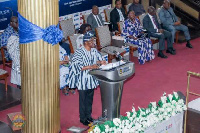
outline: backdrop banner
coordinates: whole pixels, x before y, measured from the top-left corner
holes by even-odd
[[[3,30],[8,27],[9,22],[10,24],[10,19],[12,15],[17,16],[17,0],[0,0],[0,31]]]
[[[59,9],[60,13],[59,11],[60,16],[63,16],[67,14],[71,14],[73,13],[80,12],[91,9],[93,5],[98,5],[99,7],[107,5],[112,4],[112,0],[59,0]]]
[[[59,0],[59,11],[60,21],[72,18],[76,29],[80,27],[80,26],[83,22],[82,17],[82,15],[91,13],[91,10],[93,5],[97,5],[99,7],[100,11],[100,13],[104,20],[104,15],[103,10],[107,8],[111,8],[111,6],[112,0]],[[10,21],[10,19],[12,15],[17,16],[17,11],[18,9],[17,4],[17,0],[0,0],[0,31],[6,29]]]

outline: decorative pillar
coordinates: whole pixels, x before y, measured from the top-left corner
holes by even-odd
[[[27,44],[21,44],[20,47],[21,72],[22,86],[22,114],[25,116],[26,122],[23,128],[23,133],[58,133],[60,129],[60,118],[59,83],[59,45],[52,46],[51,44],[48,44],[42,40],[41,40]],[[22,16],[24,16],[26,19],[42,28],[46,28],[51,25],[57,25],[59,20],[59,13],[58,0],[18,0],[18,10]]]
[[[115,6],[115,0],[112,0],[112,8],[116,7]]]

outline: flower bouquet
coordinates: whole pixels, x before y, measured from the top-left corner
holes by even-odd
[[[138,107],[138,109],[136,112],[134,105],[131,112],[126,112],[126,116],[123,116],[119,118],[116,118],[111,121],[107,121],[102,124],[97,125],[93,126],[89,133],[111,133],[109,132],[116,133],[142,133],[146,130],[150,128],[156,127],[157,125],[163,121],[168,120],[173,116],[174,116],[181,113],[185,110],[186,110],[186,105],[184,104],[184,100],[179,97],[177,93],[178,92],[173,92],[173,94],[169,94],[168,97],[165,92],[157,104],[155,101],[150,103],[147,108],[142,108]]]

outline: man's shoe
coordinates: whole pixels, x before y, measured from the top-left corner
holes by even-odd
[[[91,117],[90,117],[86,119],[88,120],[86,121],[92,122],[95,120]]]
[[[162,53],[159,52],[158,55],[158,57],[165,58],[169,58],[167,56]]]
[[[187,42],[186,47],[190,48],[194,48],[193,47],[189,42],[188,44]]]
[[[176,49],[172,48],[170,48],[174,51],[176,51]]]
[[[87,120],[80,120],[80,121],[83,125],[87,126],[91,123]]]
[[[167,48],[166,53],[171,53],[169,54],[175,55],[176,54],[175,51],[171,50],[173,49],[168,49]]]

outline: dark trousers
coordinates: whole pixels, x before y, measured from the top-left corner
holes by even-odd
[[[152,33],[148,34],[152,37],[158,38],[159,40],[159,50],[164,50],[165,48],[165,39],[167,39],[167,48],[173,48],[173,43],[172,36],[171,32],[164,30],[165,31],[161,34]]]
[[[93,99],[94,93],[94,89],[90,89],[88,90],[79,90],[79,106],[80,120],[86,120],[86,119],[91,117],[92,109]]]
[[[183,31],[187,41],[191,39],[189,31],[187,26],[181,24],[181,25],[174,26],[172,25],[167,26],[163,26],[163,28],[172,33],[172,39],[174,43],[175,34],[177,30],[179,31]]]

